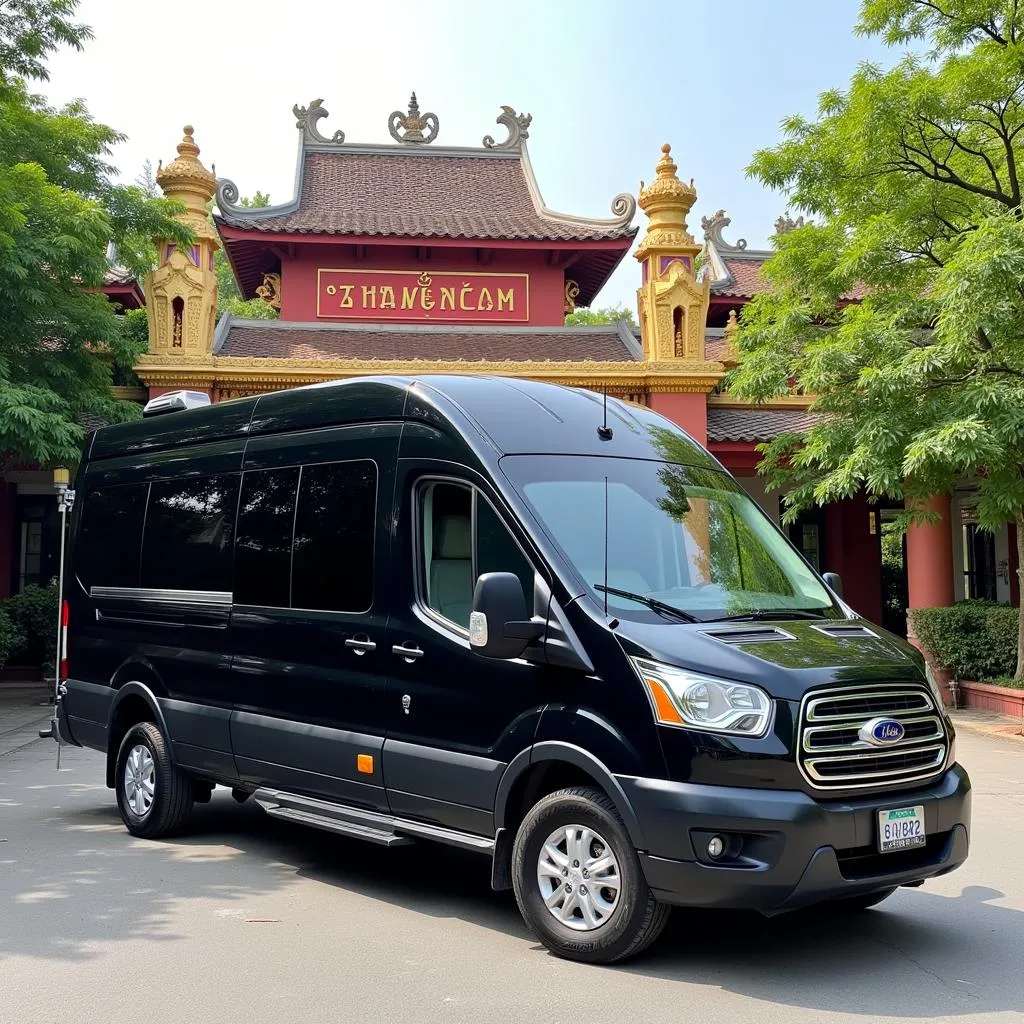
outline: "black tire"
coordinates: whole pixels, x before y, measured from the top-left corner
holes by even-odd
[[[518,906],[528,926],[546,947],[557,956],[586,963],[607,964],[639,954],[658,937],[668,920],[670,908],[657,902],[646,883],[635,848],[611,800],[599,789],[574,786],[543,797],[526,815],[516,835],[512,858],[512,880]],[[558,827],[579,825],[597,832],[605,841],[618,864],[620,887],[617,903],[605,922],[589,931],[578,931],[557,920],[545,904],[537,875],[539,857],[547,839]]]
[[[117,755],[114,781],[118,807],[122,818],[129,832],[137,837],[156,838],[172,834],[181,827],[191,811],[194,795],[194,785],[191,779],[173,765],[169,756],[168,745],[160,730],[153,722],[135,724],[124,736]],[[151,805],[140,814],[133,807],[126,786],[126,765],[133,750],[140,746],[146,748],[153,761],[153,792]]]
[[[833,913],[855,913],[864,911],[877,905],[896,892],[895,888],[888,888],[882,890],[860,895],[833,900],[821,905],[821,909]]]

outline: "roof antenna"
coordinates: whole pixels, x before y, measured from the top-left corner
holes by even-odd
[[[605,475],[604,484],[604,499],[605,525],[604,534],[604,585],[603,589],[604,603],[604,612],[607,619],[608,613],[608,539],[609,535],[608,512],[608,477]]]
[[[597,428],[598,437],[602,440],[611,440],[613,436],[613,430],[608,426],[607,419],[607,387],[602,387],[603,397],[603,424]]]

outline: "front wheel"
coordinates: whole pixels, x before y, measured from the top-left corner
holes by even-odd
[[[600,791],[586,786],[560,790],[541,799],[527,814],[518,831],[513,849],[512,868],[513,886],[519,908],[527,924],[545,946],[558,956],[587,963],[610,963],[638,954],[658,937],[667,922],[670,908],[657,902],[646,883],[634,846],[610,799]]]
[[[115,773],[115,787],[119,811],[128,830],[133,835],[146,838],[156,838],[171,834],[181,826],[190,813],[194,796],[193,782],[171,762],[167,742],[155,723],[145,722],[134,725],[125,735],[118,751]]]

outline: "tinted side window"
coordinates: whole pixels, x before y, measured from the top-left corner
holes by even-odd
[[[528,613],[533,614],[533,570],[516,542],[497,515],[488,501],[478,494],[476,505],[476,543],[475,548],[477,576],[492,572],[510,572],[518,576],[523,587]]]
[[[143,539],[141,587],[225,592],[231,590],[231,553],[240,475],[232,474],[152,483]]]
[[[137,587],[139,583],[139,559],[148,488],[147,483],[99,488],[88,493],[83,506],[82,520],[74,552],[74,571],[85,586]]]
[[[484,573],[501,571],[514,573],[521,581],[528,610],[532,611],[533,569],[515,541],[486,499],[468,486],[444,482],[426,484],[419,493],[420,545],[420,595],[426,605],[440,616],[464,629],[468,629],[476,578]]]
[[[302,467],[295,523],[292,569],[292,607],[349,612],[365,612],[372,606],[377,484],[376,464],[368,459]]]
[[[290,603],[291,551],[297,489],[300,471],[297,467],[275,470],[246,472],[243,477],[239,509],[235,555],[234,602],[240,604],[287,607]]]

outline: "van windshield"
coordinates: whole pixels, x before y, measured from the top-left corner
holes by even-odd
[[[731,477],[716,470],[657,461],[579,456],[524,455],[503,457],[501,467],[595,596],[621,617],[649,620],[695,619],[702,621],[727,618],[835,617],[840,614],[826,589],[792,546]]]

